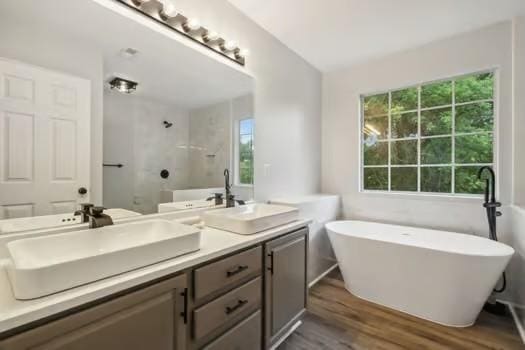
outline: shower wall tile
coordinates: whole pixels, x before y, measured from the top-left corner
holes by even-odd
[[[189,153],[190,173],[189,180],[191,188],[203,188],[220,187],[224,185],[224,181],[223,172],[225,168],[231,168],[231,146],[232,130],[231,101],[224,102],[201,108],[190,111],[189,124],[190,122],[189,132],[190,148]]]
[[[188,153],[189,137],[189,115],[188,111],[161,101],[137,96],[128,96],[109,91],[105,92],[105,114],[104,118],[105,132],[104,157],[106,162],[124,163],[124,168],[104,168],[104,205],[108,207],[117,207],[135,210],[144,214],[156,213],[161,190],[183,189],[189,187],[189,157]],[[170,172],[170,176],[167,180],[160,177],[160,171],[166,169]],[[174,124],[171,128],[164,128],[164,120]]]

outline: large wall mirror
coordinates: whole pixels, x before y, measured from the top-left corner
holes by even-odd
[[[204,201],[214,193],[224,191],[224,170],[229,168],[233,191],[239,200],[253,199],[254,113],[253,79],[239,67],[223,58],[215,59],[181,40],[176,40],[155,29],[156,23],[146,26],[135,19],[136,13],[125,16],[92,0],[5,0],[0,3],[0,234],[77,223],[81,216],[73,214],[83,202],[104,206],[116,218],[154,214],[174,203],[192,201]],[[138,83],[135,90],[127,81]]]

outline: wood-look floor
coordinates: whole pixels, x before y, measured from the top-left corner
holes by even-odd
[[[362,300],[353,296],[345,290],[339,270],[335,270],[311,289],[308,312],[301,325],[277,350],[321,349],[346,350],[351,349],[358,350],[439,349],[500,349],[504,350],[525,349],[511,318],[496,316],[483,312],[474,326],[466,328],[454,328],[442,326]]]

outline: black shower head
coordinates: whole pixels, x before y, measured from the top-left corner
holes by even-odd
[[[173,123],[167,122],[169,121],[164,121],[163,123],[165,126],[165,128],[169,128],[173,126]]]

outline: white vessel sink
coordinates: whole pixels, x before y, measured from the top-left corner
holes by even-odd
[[[202,216],[206,226],[245,235],[252,234],[289,223],[297,220],[299,211],[295,208],[286,206],[265,204],[250,204],[231,208],[219,209],[205,212]]]
[[[114,275],[142,267],[198,250],[200,245],[200,230],[194,227],[164,220],[148,220],[140,222],[108,226],[102,228],[50,235],[13,241],[8,243],[7,248],[12,261],[6,266],[16,299],[34,299]]]

